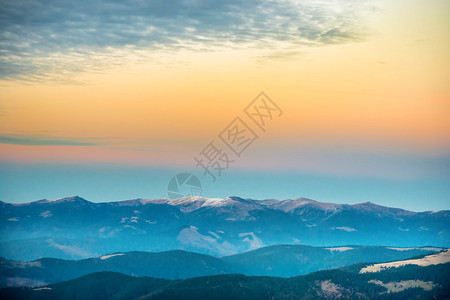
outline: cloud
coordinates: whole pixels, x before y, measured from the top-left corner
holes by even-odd
[[[337,230],[341,230],[349,232],[356,231],[358,230],[355,229],[350,227],[344,226],[340,227],[333,227],[330,229],[335,230],[335,229]]]
[[[272,61],[289,61],[297,58],[304,55],[304,52],[296,50],[277,50],[264,55],[258,56],[257,59],[259,62]]]
[[[78,259],[98,256],[98,254],[97,253],[93,253],[80,248],[77,246],[69,246],[56,243],[53,239],[47,239],[46,242],[49,246],[56,248],[69,255],[73,257],[74,258],[78,258]]]
[[[43,137],[41,136],[28,136],[4,135],[0,137],[0,144],[4,144],[27,145],[48,145],[81,146],[86,146],[99,145],[101,143],[84,141],[80,139],[72,138]]]
[[[149,59],[144,55],[157,50],[165,52],[186,49],[197,51],[218,47],[251,47],[259,49],[275,49],[277,43],[286,43],[294,47],[305,47],[345,43],[359,41],[365,38],[367,32],[364,23],[364,15],[373,9],[368,0],[362,1],[347,0],[299,1],[241,0],[219,1],[196,0],[154,1],[122,1],[112,0],[87,2],[79,1],[50,1],[38,0],[20,1],[9,0],[0,2],[0,79],[41,80],[53,75],[65,81],[70,74],[87,70],[100,70],[123,59],[129,59],[130,55],[142,59]]]

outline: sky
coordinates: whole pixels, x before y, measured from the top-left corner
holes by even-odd
[[[188,1],[94,1],[87,5],[78,1],[39,1],[1,1],[0,10],[0,200],[7,202],[25,202],[79,195],[93,202],[143,198],[166,198],[169,180],[178,173],[188,172],[200,178],[203,196],[214,197],[238,196],[257,199],[290,199],[306,197],[325,202],[350,203],[370,202],[418,211],[450,209],[450,3],[446,0],[366,0]],[[218,150],[215,162],[224,169],[218,171],[212,163],[207,172],[195,159],[207,160],[205,153],[212,149]],[[255,138],[242,137],[241,150],[232,149],[230,132],[234,128]]]

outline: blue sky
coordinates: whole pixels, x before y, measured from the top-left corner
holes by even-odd
[[[18,203],[45,199],[55,199],[68,196],[78,195],[92,202],[114,201],[138,198],[150,199],[159,198],[167,198],[167,186],[172,176],[182,172],[191,172],[202,181],[203,195],[207,197],[219,197],[236,196],[255,199],[294,199],[300,197],[305,197],[324,202],[355,204],[368,201],[385,206],[396,207],[417,211],[449,209],[448,202],[450,191],[446,180],[431,179],[427,180],[392,180],[356,177],[318,175],[293,172],[276,172],[230,170],[219,178],[214,183],[198,169],[157,168],[110,165],[95,166],[79,165],[26,165],[1,163],[0,178],[3,187],[0,191],[0,201]]]

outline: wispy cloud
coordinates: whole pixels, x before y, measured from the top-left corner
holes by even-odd
[[[287,61],[295,59],[304,55],[304,52],[296,50],[277,50],[261,56],[257,57],[258,62],[273,61]]]
[[[81,146],[88,146],[99,145],[102,143],[88,141],[86,140],[74,138],[64,138],[36,136],[29,136],[7,135],[2,135],[0,138],[0,144],[28,145],[48,145]]]
[[[117,63],[117,57],[126,59],[130,55],[143,58],[141,51],[148,53],[155,50],[170,51],[181,49],[199,50],[214,47],[251,47],[272,50],[278,42],[286,43],[292,46],[304,47],[337,44],[359,41],[365,38],[364,14],[373,9],[368,0],[362,1],[345,0],[301,1],[272,0],[190,1],[179,0],[173,1],[96,1],[87,3],[82,1],[46,1],[42,0],[18,1],[0,1],[0,78],[7,79],[40,80],[58,74],[63,78],[75,72],[101,69],[112,63]]]

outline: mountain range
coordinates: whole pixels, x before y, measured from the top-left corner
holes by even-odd
[[[381,206],[369,202],[353,205],[325,203],[303,198],[288,200],[258,200],[235,197],[219,198],[187,197],[173,200],[167,199],[138,199],[113,202],[93,203],[77,196],[50,201],[44,200],[20,204],[0,202],[0,256],[13,260],[28,261],[48,257],[67,259],[83,259],[111,253],[135,251],[158,252],[179,249],[217,256],[227,256],[271,245],[288,244],[299,244],[329,247],[348,245],[383,245],[393,247],[429,246],[446,247],[450,246],[450,211],[427,212],[415,212]]]
[[[5,299],[159,299],[448,299],[450,295],[450,253],[446,250],[439,253],[408,260],[396,261],[385,264],[364,263],[338,269],[316,272],[306,275],[288,278],[272,277],[259,277],[234,274],[217,275],[179,280],[156,279],[149,277],[135,277],[113,272],[97,272],[74,279],[42,287],[27,287],[5,288],[0,289],[0,298]]]
[[[0,287],[13,286],[40,286],[76,278],[92,273],[106,271],[116,272],[132,276],[146,276],[172,280],[211,275],[226,274],[238,274],[262,276],[292,277],[317,271],[337,268],[364,262],[378,263],[404,259],[434,253],[443,250],[438,248],[397,248],[373,246],[360,246],[327,248],[298,245],[279,245],[265,247],[232,256],[216,257],[179,250],[155,253],[143,252],[130,252],[105,255],[99,257],[80,260],[64,260],[52,258],[44,258],[30,262],[14,261],[0,258]]]

